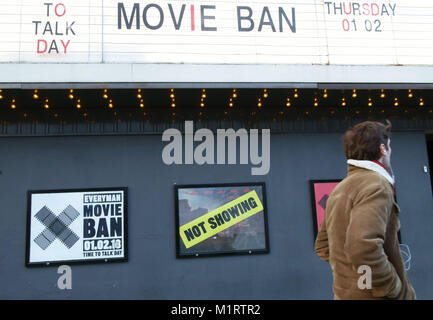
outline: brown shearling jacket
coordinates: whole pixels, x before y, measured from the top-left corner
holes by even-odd
[[[400,227],[398,216],[400,210],[399,206],[395,203],[391,184],[380,174],[374,171],[354,166],[348,164],[348,175],[332,192],[327,202],[325,216],[315,242],[315,251],[320,258],[330,263],[333,274],[333,285],[334,299],[416,299],[415,292],[408,278],[400,252],[397,233]],[[358,268],[363,265],[371,267],[371,289],[360,289],[357,282],[364,273],[358,273]]]

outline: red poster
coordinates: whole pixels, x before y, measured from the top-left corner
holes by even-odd
[[[324,218],[326,206],[326,203],[332,191],[337,185],[341,180],[315,180],[311,181],[313,197],[313,216],[315,236],[316,236],[322,222]]]

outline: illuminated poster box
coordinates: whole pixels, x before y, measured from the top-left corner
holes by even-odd
[[[311,196],[312,200],[313,216],[313,222],[314,242],[316,238],[322,222],[324,218],[326,209],[326,204],[329,197],[334,188],[343,180],[340,179],[336,179],[332,180],[310,180]],[[400,229],[397,235],[400,243],[402,243],[401,234]]]
[[[267,225],[266,200],[265,183],[234,183],[232,184],[185,185],[175,185],[175,202],[177,257],[197,256],[221,254],[241,254],[264,253],[269,252],[269,245]]]
[[[28,191],[28,198],[27,235],[26,266],[94,262],[127,261],[127,188],[104,188],[99,189],[50,190]]]
[[[312,199],[313,215],[313,224],[314,240],[316,239],[318,231],[323,220],[325,215],[326,203],[331,193],[341,180],[310,180],[311,194]]]

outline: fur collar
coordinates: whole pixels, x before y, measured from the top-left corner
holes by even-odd
[[[391,183],[393,186],[395,182],[394,177],[393,177],[381,166],[372,161],[364,160],[358,160],[350,159],[346,162],[350,165],[374,171],[378,173],[384,177],[385,179]]]

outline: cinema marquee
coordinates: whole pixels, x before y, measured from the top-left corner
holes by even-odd
[[[416,5],[407,1],[339,1],[295,0],[283,3],[277,1],[232,3],[216,0],[211,2],[189,1],[146,1],[86,0],[51,2],[37,0],[4,4],[0,28],[4,31],[0,40],[0,81],[3,87],[42,83],[57,83],[53,87],[72,82],[75,87],[94,87],[97,83],[109,87],[115,83],[122,83],[130,87],[149,86],[155,87],[155,83],[165,87],[211,85],[253,83],[261,87],[277,86],[282,87],[318,87],[324,83],[333,84],[350,83],[363,84],[376,83],[409,84],[413,87],[431,82],[432,34],[428,16],[433,10],[428,0],[417,1]],[[43,72],[49,66],[50,73]]]

